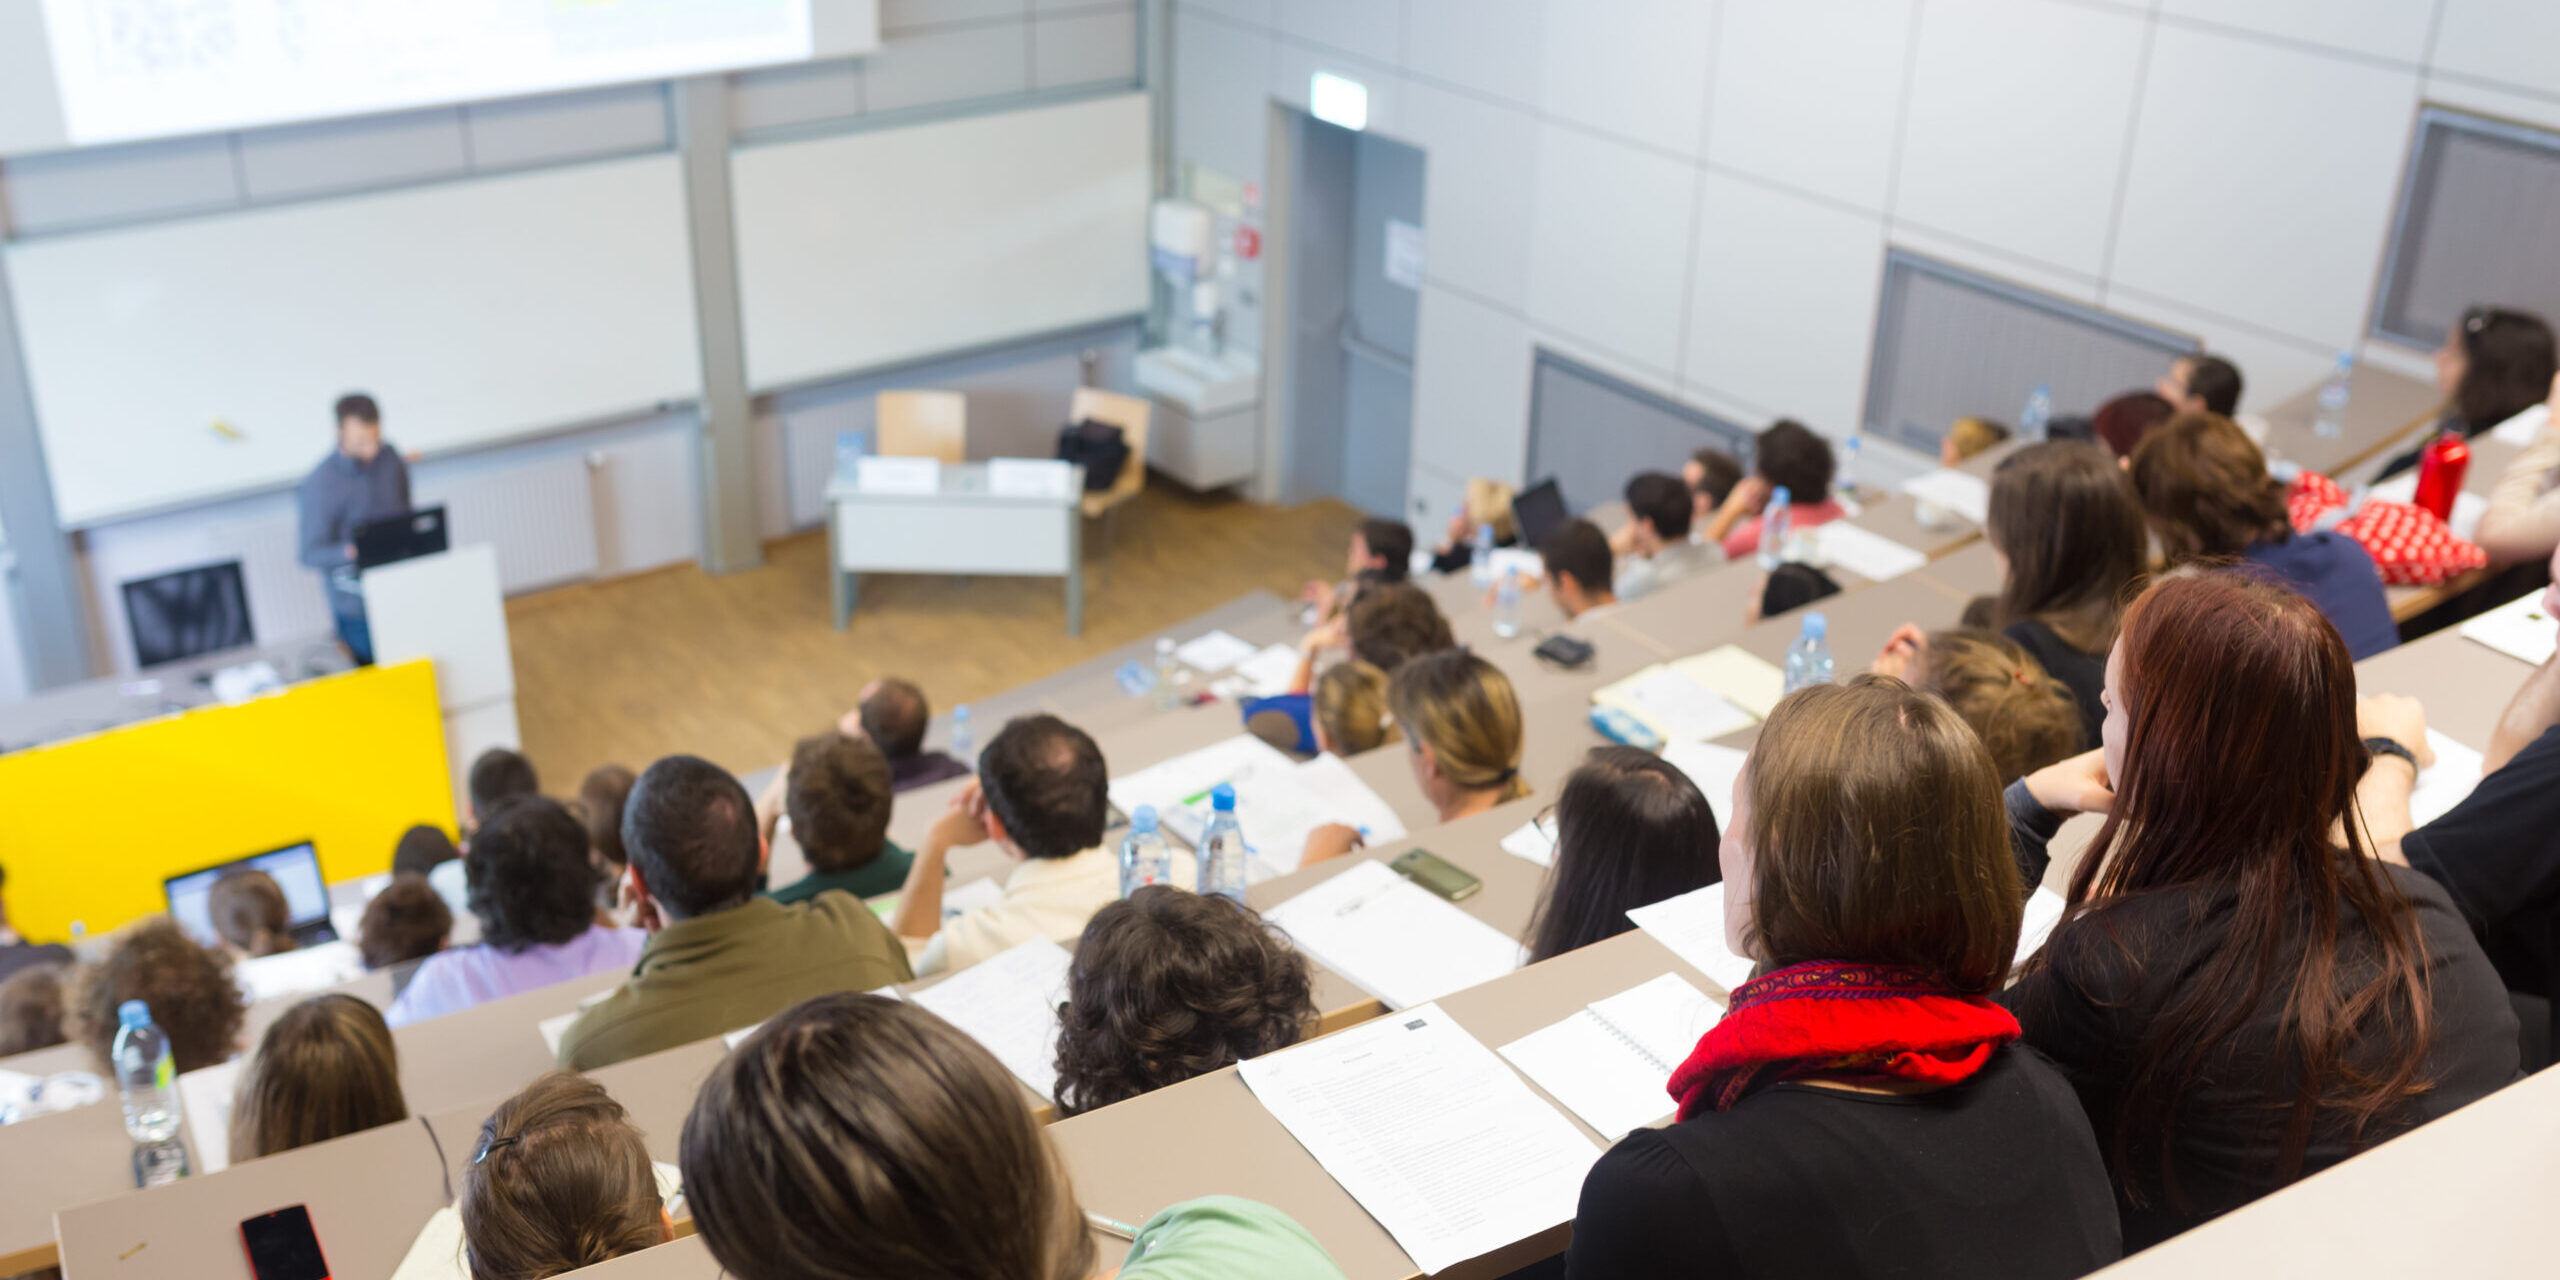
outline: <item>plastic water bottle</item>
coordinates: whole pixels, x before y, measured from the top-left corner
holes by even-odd
[[[1811,611],[1803,616],[1799,638],[1787,650],[1784,668],[1784,691],[1790,693],[1811,685],[1832,683],[1834,678],[1834,660],[1827,643],[1827,617],[1820,611]]]
[[[2319,395],[2314,421],[2315,435],[2325,438],[2336,438],[2342,434],[2351,390],[2350,384],[2356,358],[2353,350],[2342,350],[2338,355],[2330,373],[2324,382]]]
[[[2048,439],[2050,422],[2053,412],[2053,404],[2049,386],[2045,384],[2036,384],[2021,413],[2019,438],[2028,443],[2042,442]]]
[[[1784,562],[1785,544],[1791,531],[1791,495],[1788,487],[1780,486],[1773,489],[1771,496],[1762,513],[1761,527],[1756,556],[1759,567],[1766,571],[1773,571]]]
[[[1862,434],[1854,431],[1845,439],[1837,470],[1835,486],[1843,502],[1855,509],[1858,499],[1860,469],[1863,441]]]
[[[1489,523],[1478,523],[1474,531],[1470,564],[1471,579],[1478,588],[1492,586],[1494,578],[1492,563],[1495,547],[1495,532]]]
[[[951,736],[951,754],[964,763],[974,765],[976,756],[974,748],[974,734],[970,708],[964,704],[955,706],[952,713]]]
[[[1175,643],[1171,637],[1160,637],[1156,643],[1155,658],[1156,682],[1154,692],[1155,706],[1161,710],[1171,710],[1179,704],[1179,692],[1177,687],[1178,667]]]
[[[129,999],[118,1008],[120,1027],[111,1045],[111,1057],[119,1087],[125,1127],[135,1145],[134,1170],[138,1188],[173,1182],[186,1173],[184,1148],[177,1140],[183,1114],[174,1082],[174,1062],[167,1037],[156,1026],[145,1002]]]
[[[1496,601],[1492,629],[1497,637],[1508,639],[1517,636],[1521,630],[1521,588],[1517,569],[1509,569],[1504,572],[1496,591]]]
[[[1197,887],[1200,894],[1224,896],[1243,904],[1248,888],[1247,847],[1235,814],[1236,794],[1232,784],[1220,783],[1211,790],[1212,816],[1201,837],[1198,847]]]
[[[1131,830],[1121,844],[1119,856],[1121,893],[1125,899],[1142,886],[1172,883],[1172,865],[1170,848],[1160,831],[1158,813],[1152,805],[1139,805],[1131,815]]]

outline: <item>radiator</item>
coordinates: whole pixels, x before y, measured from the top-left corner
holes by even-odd
[[[456,546],[487,542],[497,550],[502,588],[508,595],[598,576],[599,560],[593,493],[585,453],[565,448],[534,457],[510,459],[501,455],[465,460],[446,467],[422,468],[413,481],[413,505],[423,507],[441,504],[447,508],[450,540]]]

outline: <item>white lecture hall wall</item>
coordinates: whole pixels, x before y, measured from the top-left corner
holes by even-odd
[[[1532,347],[1543,344],[1745,424],[1789,414],[1841,435],[1860,412],[1885,248],[1890,244],[2197,335],[2244,365],[2255,400],[2306,387],[2361,333],[2416,112],[2422,100],[2560,128],[2560,4],[2545,0],[1174,0],[1174,158],[1265,183],[1269,100],[1304,106],[1311,71],[1330,69],[1370,88],[1370,129],[1427,149],[1427,252],[1415,394],[1413,494],[1427,528],[1446,518],[1467,475],[1523,479]]]
[[[19,158],[0,163],[0,227],[10,238],[66,234],[662,150],[673,145],[664,85],[639,86]],[[1044,104],[1063,94],[1128,87],[1139,78],[1138,0],[883,0],[883,49],[873,55],[731,76],[731,116],[743,145]],[[568,435],[427,461],[414,481],[420,498],[472,506],[478,527],[495,528],[510,591],[693,560],[699,553],[696,429],[690,411],[591,425]],[[326,634],[330,623],[315,578],[294,561],[291,495],[276,491],[86,528],[80,546],[102,660],[114,671],[132,670],[117,583],[216,559],[241,557],[261,639]],[[763,534],[771,538],[812,524],[834,431],[862,416],[878,377],[762,399],[755,420]],[[990,397],[990,417],[1020,436],[1053,393],[1060,409],[1082,366],[1050,341],[1007,355],[977,353],[950,370]],[[1126,333],[1085,335],[1084,345],[1101,348],[1103,375],[1123,377],[1135,344]],[[0,636],[0,697],[16,686],[15,635]],[[314,460],[327,448],[324,408],[315,410]],[[399,404],[385,404],[390,437],[399,439]]]

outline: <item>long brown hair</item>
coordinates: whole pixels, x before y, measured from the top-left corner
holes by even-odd
[[[1218,895],[1200,895],[1167,885],[1148,885],[1093,915],[1074,953],[1056,1049],[1057,1103],[1060,1115],[1076,1115],[1297,1043],[1317,1022],[1309,961],[1283,935],[1249,908]]]
[[[1525,744],[1522,714],[1513,685],[1497,666],[1469,651],[1450,649],[1413,659],[1393,673],[1388,699],[1398,726],[1417,752],[1425,745],[1431,747],[1441,775],[1458,788],[1470,792],[1497,791],[1504,802],[1530,793],[1519,769]]]
[[[2110,1157],[2130,1203],[2143,1204],[2155,1188],[2179,1201],[2171,1171],[2181,1096],[2269,1000],[2283,1004],[2278,1049],[2301,1082],[2294,1098],[2269,1100],[2287,1113],[2276,1175],[2297,1177],[2321,1112],[2343,1114],[2353,1142],[2387,1112],[2427,1087],[2420,1075],[2432,1031],[2424,955],[2409,902],[2373,868],[2352,806],[2367,761],[2356,727],[2356,676],[2344,641],[2313,604],[2297,593],[2238,572],[2165,579],[2137,600],[2126,615],[2118,676],[2126,726],[2112,809],[2072,878],[2069,913],[2038,962],[2064,967],[2063,956],[2091,945],[2099,929],[2131,957],[2144,940],[2120,935],[2107,908],[2143,894],[2199,887],[2226,888],[2236,899],[2225,943],[2171,987],[2130,1054]],[[2358,977],[2340,962],[2345,920],[2372,936],[2370,972]],[[2348,1058],[2360,1041],[2388,1051],[2380,1070]],[[2330,842],[2336,826],[2347,836],[2343,856]]]
[[[2255,543],[2286,540],[2291,532],[2285,501],[2286,485],[2271,476],[2262,450],[2230,419],[2207,412],[2182,413],[2145,436],[2130,456],[2131,481],[2170,566],[2237,556]]]
[[[474,1280],[543,1280],[663,1243],[667,1235],[654,1168],[641,1134],[620,1104],[595,1082],[569,1072],[550,1072],[501,1105],[484,1122],[478,1144],[468,1154],[458,1208],[465,1234],[465,1256]]]
[[[272,1155],[409,1118],[400,1085],[396,1050],[382,1014],[369,1003],[347,994],[320,995],[295,1005],[269,1027],[241,1081],[233,1111],[230,1144],[235,1162]]]
[[[1789,695],[1773,710],[1752,749],[1742,783],[1749,800],[1742,835],[1750,852],[1753,947],[1770,970],[1817,960],[1901,966],[1932,974],[1962,994],[1996,991],[2010,968],[2020,932],[2023,898],[1997,779],[1983,744],[1944,702],[1889,677],[1862,674],[1844,685],[1815,685]]]
[[[846,993],[812,999],[763,1024],[705,1081],[682,1132],[680,1164],[698,1230],[715,1259],[738,1280],[798,1280],[802,1277],[896,1277],[921,1280],[1084,1280],[1095,1272],[1096,1253],[1067,1180],[1010,1075],[979,1042],[919,1007],[874,995]]]
[[[1625,913],[1720,881],[1719,828],[1713,805],[1691,778],[1653,752],[1615,745],[1594,747],[1561,787],[1553,811],[1556,845],[1552,866],[1523,938],[1531,961],[1542,961],[1636,928]]]
[[[1990,489],[1986,535],[2008,564],[2007,578],[1993,608],[1989,626],[1998,631],[2020,621],[2036,620],[2051,628],[2064,642],[2084,652],[2103,652],[2111,642],[2129,590],[2142,572],[2147,551],[2142,515],[2119,468],[2102,447],[2086,441],[2050,441],[2024,447],[1998,464]]]
[[[256,870],[239,870],[220,876],[210,889],[206,908],[215,931],[225,942],[250,958],[258,958],[295,950],[296,945],[289,932],[291,926],[290,907],[283,890],[271,876]]]

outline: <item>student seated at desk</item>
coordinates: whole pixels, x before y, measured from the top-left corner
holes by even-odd
[[[2315,603],[2344,638],[2352,658],[2359,661],[2396,646],[2399,632],[2372,557],[2354,539],[2334,531],[2294,532],[2287,512],[2285,484],[2268,473],[2263,452],[2231,420],[2214,414],[2183,414],[2147,436],[2132,456],[2131,479],[2170,568],[2203,563],[2239,561],[2270,572]]]
[[[1806,530],[1846,515],[1846,509],[1830,494],[1837,461],[1827,440],[1793,419],[1780,419],[1756,438],[1753,476],[1736,485],[1707,527],[1705,539],[1719,543],[1726,558],[1738,560],[1758,552],[1763,510],[1777,488],[1787,488],[1790,498],[1790,531]]]
[[[1566,1269],[1574,1280],[1674,1276],[2077,1277],[2117,1259],[2121,1249],[2106,1173],[2088,1119],[2055,1066],[2019,1040],[2019,1021],[1993,1001],[2019,943],[2022,891],[2004,835],[1997,777],[1975,736],[1942,702],[1875,675],[1792,693],[1767,718],[1744,768],[1719,850],[1724,872],[1726,945],[1760,965],[1669,1081],[1679,1120],[1663,1130],[1636,1130],[1600,1158],[1585,1180]]]
[[[462,1171],[458,1208],[464,1240],[464,1259],[470,1280],[545,1280],[674,1240],[675,1236],[644,1139],[622,1106],[593,1081],[561,1071],[538,1078],[488,1117]]]
[[[1095,913],[1074,953],[1057,1044],[1057,1107],[1061,1117],[1080,1114],[1295,1044],[1315,1026],[1317,1015],[1308,960],[1287,939],[1250,909],[1223,897],[1198,895],[1169,885],[1149,885]]]
[[[1099,1274],[1096,1246],[1058,1157],[1021,1099],[1019,1084],[980,1043],[917,1006],[877,996],[846,994],[812,1000],[767,1022],[711,1072],[683,1128],[680,1159],[686,1195],[704,1243],[726,1273],[741,1280],[805,1280],[809,1277],[929,1277],[1086,1280]],[[1276,1208],[1215,1195],[1171,1206],[1140,1228],[1118,1280],[1339,1280],[1342,1274],[1308,1232]]]
[[[1370,586],[1407,581],[1415,539],[1410,527],[1399,521],[1372,517],[1362,520],[1349,537],[1344,578],[1341,582],[1308,581],[1302,589],[1300,599],[1320,620],[1337,614],[1360,592]]]
[[[538,796],[503,805],[476,833],[465,862],[470,908],[481,929],[478,944],[432,954],[418,969],[389,1011],[391,1025],[400,1026],[465,1010],[485,1002],[598,973],[628,969],[643,956],[648,937],[641,930],[601,924],[594,908],[587,836],[581,824],[558,802]]]
[[[1409,747],[1408,760],[1417,786],[1441,823],[1456,821],[1530,794],[1519,770],[1524,744],[1523,720],[1514,688],[1501,670],[1482,657],[1458,648],[1413,659],[1394,672],[1388,694],[1392,716]],[[1336,822],[1314,829],[1307,838],[1302,863],[1342,857],[1362,845],[1358,829]]]
[[[1987,418],[1966,417],[1956,419],[1942,438],[1940,465],[1952,468],[2011,439],[2014,432],[2005,425]]]
[[[934,823],[914,861],[892,924],[899,937],[922,949],[914,969],[919,977],[967,967],[1037,937],[1065,944],[1076,938],[1096,911],[1119,896],[1117,858],[1104,842],[1110,810],[1107,766],[1093,738],[1057,716],[1041,714],[1014,718],[986,746],[979,759],[978,777]],[[942,920],[948,850],[992,841],[1016,863],[997,902]]]
[[[2451,328],[2434,358],[2437,387],[2447,398],[2434,429],[2422,441],[2390,460],[2373,478],[2379,482],[2416,467],[2425,447],[2441,432],[2454,431],[2471,440],[2540,403],[2560,370],[2560,346],[2546,320],[2529,312],[2475,305]]]
[[[1690,538],[1693,501],[1691,491],[1675,476],[1658,472],[1643,472],[1629,479],[1622,493],[1631,515],[1610,545],[1620,558],[1612,586],[1616,598],[1632,601],[1722,563],[1726,553],[1714,543]]]
[[[227,953],[236,963],[294,951],[297,945],[291,934],[291,908],[280,885],[266,872],[243,868],[220,876],[208,893],[206,912]]]
[[[768,849],[784,817],[812,870],[796,883],[771,890],[768,896],[786,904],[806,901],[825,890],[841,890],[862,898],[895,892],[903,885],[914,855],[886,838],[892,803],[892,775],[886,759],[869,740],[831,731],[802,739],[757,806],[760,830]]]
[[[1525,941],[1530,963],[1546,960],[1634,929],[1625,912],[1719,882],[1718,826],[1711,802],[1688,776],[1652,752],[1621,746],[1594,747],[1566,781],[1553,808],[1538,821],[1554,841],[1553,866],[1530,921]]]
[[[390,869],[395,876],[412,874],[424,877],[446,863],[457,861],[461,856],[452,839],[442,828],[426,824],[417,824],[407,829],[396,843]]]
[[[55,944],[31,944],[11,926],[5,904],[6,868],[0,866],[0,980],[31,967],[71,964],[75,958],[69,948]]]
[[[870,682],[860,693],[857,707],[839,720],[837,728],[846,735],[866,738],[887,757],[895,792],[901,792],[967,775],[969,766],[946,753],[922,749],[931,719],[930,706],[920,687],[903,678],[889,677]]]
[[[326,994],[296,1004],[268,1028],[241,1078],[231,1116],[230,1154],[236,1164],[409,1119],[400,1084],[397,1053],[383,1015],[365,1000],[345,994]]]
[[[2092,419],[2093,434],[2123,465],[2144,436],[2173,417],[2177,411],[2169,401],[2153,391],[2143,390],[2124,393],[2102,404]]]
[[[1310,630],[1300,643],[1300,661],[1290,691],[1301,694],[1312,690],[1318,657],[1327,650],[1347,645],[1352,656],[1390,674],[1412,657],[1456,648],[1457,642],[1448,620],[1428,593],[1410,582],[1379,584],[1361,592],[1340,617]]]
[[[2041,880],[2048,842],[2069,812],[2108,815],[2071,877],[2066,914],[2000,1001],[2016,1013],[2028,1043],[2055,1059],[2077,1089],[2106,1151],[2129,1251],[2159,1242],[2499,1089],[2518,1075],[2517,1023],[2494,969],[2442,888],[2425,876],[2365,857],[2359,782],[2428,758],[2425,737],[2363,739],[2353,667],[2338,632],[2302,595],[2244,574],[2224,572],[2162,580],[2131,605],[2109,663],[2103,747],[2012,783],[2005,800],[2024,878]]]
[[[619,909],[619,888],[627,876],[628,855],[621,838],[622,815],[637,776],[625,766],[610,764],[592,770],[583,780],[572,810],[586,829],[590,862],[596,878],[596,900],[599,910],[610,913]]]
[[[1704,539],[1705,528],[1747,472],[1739,460],[1727,450],[1713,446],[1703,446],[1693,451],[1682,467],[1681,477],[1692,493],[1692,538]]]
[[[1329,667],[1317,680],[1311,699],[1311,722],[1317,751],[1347,758],[1381,746],[1396,735],[1387,703],[1389,677],[1378,668],[1355,657]]]
[[[2218,355],[2195,354],[2179,357],[2155,383],[2153,391],[2177,413],[2210,413],[2228,417],[2236,416],[2244,385],[2241,372],[2233,362]]]
[[[1568,621],[1578,621],[1616,604],[1612,550],[1608,538],[1591,522],[1577,518],[1566,521],[1550,531],[1538,549],[1548,586],[1557,605]]]
[[[2560,547],[2560,375],[2554,375],[2547,404],[2548,418],[2529,445],[2519,452],[2491,487],[2473,539],[2496,565],[2501,566],[2545,559]]]
[[[627,807],[624,836],[631,860],[627,891],[649,936],[630,977],[612,996],[586,1009],[561,1037],[560,1062],[571,1070],[587,1070],[712,1037],[759,1021],[801,999],[838,990],[874,990],[912,978],[904,949],[859,899],[833,891],[789,907],[754,893],[764,860],[750,800],[734,776],[699,757],[671,756],[652,764],[638,779]]]
[[[1973,728],[1991,754],[1999,777],[2014,780],[2085,750],[2080,712],[2071,691],[2050,675],[2030,652],[2010,638],[1977,628],[1959,628],[1924,634],[1908,623],[1895,632],[1869,670],[1875,674],[1891,676],[1943,699]]]
[[[49,964],[22,968],[0,983],[0,1059],[63,1044],[66,1007],[65,979],[71,971],[67,964]]]
[[[518,751],[494,746],[476,756],[467,775],[467,793],[472,828],[489,820],[499,808],[515,801],[539,796],[538,778],[530,761]]]
[[[1431,570],[1444,576],[1472,568],[1478,527],[1491,528],[1495,548],[1517,546],[1518,536],[1512,508],[1517,493],[1510,484],[1484,477],[1470,477],[1465,484],[1460,510],[1451,517],[1443,541],[1433,550]]]
[[[2083,749],[2096,744],[2105,713],[2101,701],[2104,661],[2124,602],[2142,572],[2149,548],[2142,513],[2122,470],[2100,448],[2087,442],[2047,441],[2021,449],[2000,461],[1990,486],[1985,533],[2001,578],[2000,592],[1966,608],[1964,622],[2000,633],[2020,645],[2071,692],[2080,711]]]
[[[391,883],[367,903],[359,927],[358,947],[369,972],[432,956],[448,944],[454,916],[422,874],[395,874]]]
[[[226,956],[197,943],[167,917],[151,917],[126,929],[109,943],[103,957],[76,969],[65,1027],[69,1038],[89,1048],[100,1072],[112,1079],[111,1043],[120,1027],[118,1010],[126,1000],[144,1001],[157,1027],[168,1037],[176,1071],[182,1074],[228,1061],[241,1051],[240,1039],[246,1016],[246,1001]]]

